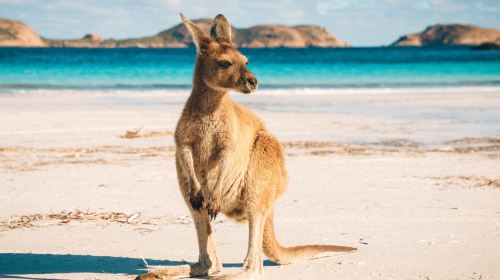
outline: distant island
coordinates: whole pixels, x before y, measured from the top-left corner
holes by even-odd
[[[145,37],[119,40],[115,39],[104,39],[98,35],[93,33],[87,34],[82,39],[68,40],[49,39],[40,36],[31,28],[22,22],[6,19],[0,19],[0,46],[39,47],[65,47],[102,48],[184,48],[189,46],[192,41],[186,28],[181,23],[169,29],[162,31],[155,35]],[[345,47],[350,46],[331,35],[325,28],[314,25],[305,25],[289,26],[274,24],[272,25],[260,25],[247,28],[240,28],[232,27],[232,33],[233,41],[238,47],[261,48],[286,47]],[[196,23],[208,32],[212,23],[210,19],[193,20]]]
[[[93,48],[184,48],[193,43],[184,25],[178,24],[155,35],[137,38],[125,39],[105,39],[94,33],[90,33],[79,39],[68,40],[52,39],[41,37],[31,28],[22,22],[0,18],[0,46],[35,47],[70,47]],[[298,48],[307,47],[349,47],[350,45],[336,38],[323,27],[315,25],[304,25],[290,26],[275,24],[253,26],[248,28],[237,28],[232,25],[232,33],[233,41],[238,47],[259,48],[292,47]],[[471,46],[475,49],[500,49],[500,30],[483,28],[478,26],[459,24],[437,24],[428,27],[422,32],[402,36],[389,46],[397,47],[454,46]],[[199,19],[193,21],[208,32],[212,23],[211,19]]]
[[[500,30],[483,28],[471,25],[453,24],[438,24],[427,27],[423,32],[402,36],[390,46],[454,46],[458,45],[475,46],[492,49],[496,47],[500,46]]]

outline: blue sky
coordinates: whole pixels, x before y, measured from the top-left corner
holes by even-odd
[[[419,31],[434,23],[465,23],[500,29],[500,0],[320,0],[316,1],[298,0],[214,0],[210,1],[196,0],[188,1],[178,0],[20,0],[0,0],[0,17],[20,20],[30,25],[42,36],[50,38],[78,38],[89,32],[94,32],[106,38],[122,38],[152,35],[179,22],[179,10],[191,18],[212,17],[219,13],[224,13],[235,27],[247,27],[252,25],[268,23],[297,24],[315,24],[323,26],[340,39],[353,45],[366,46],[386,45],[397,39],[400,35]]]

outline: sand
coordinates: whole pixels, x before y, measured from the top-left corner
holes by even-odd
[[[266,260],[265,279],[500,279],[500,123],[500,90],[493,89],[481,91],[399,93],[395,91],[357,94],[261,94],[233,97],[254,109],[265,121],[269,129],[279,137],[287,149],[287,166],[290,176],[289,189],[276,205],[276,229],[279,240],[286,245],[317,243],[356,246],[360,251],[281,267]],[[161,92],[67,93],[54,92],[35,94],[0,95],[0,278],[27,279],[129,279],[145,271],[142,258],[150,265],[175,265],[197,260],[197,243],[193,225],[180,196],[176,182],[172,133],[187,92]],[[220,216],[213,224],[219,254],[224,264],[224,272],[234,272],[240,268],[246,253],[247,227]],[[442,117],[446,112],[454,118]],[[420,111],[427,117],[417,117]]]

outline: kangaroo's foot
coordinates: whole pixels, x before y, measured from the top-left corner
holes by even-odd
[[[210,277],[210,279],[219,280],[249,280],[264,279],[264,270],[262,258],[260,255],[258,259],[246,259],[243,265],[243,269],[239,272],[232,274],[227,274]]]
[[[231,274],[227,274],[218,276],[210,277],[211,280],[252,280],[261,279],[265,278],[263,273],[258,271],[259,270],[244,269],[244,270],[237,273]]]
[[[209,262],[198,262],[193,264],[187,265],[183,265],[167,267],[162,267],[145,274],[142,274],[136,277],[136,280],[167,280],[183,278],[192,277],[199,277],[211,275],[215,274],[221,271],[223,265],[219,264],[213,265]]]

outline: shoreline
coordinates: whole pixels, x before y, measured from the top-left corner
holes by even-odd
[[[404,86],[356,87],[316,87],[300,86],[260,88],[249,96],[270,95],[281,95],[285,94],[298,95],[340,95],[361,93],[365,95],[375,94],[390,94],[394,95],[405,94],[437,94],[442,93],[455,94],[476,92],[483,93],[500,93],[500,84],[496,85],[487,84],[477,85],[460,85],[430,85],[414,86],[408,85]],[[65,94],[80,95],[93,95],[98,96],[122,94],[141,95],[174,94],[189,94],[191,89],[191,83],[181,87],[165,88],[139,88],[132,87],[128,88],[105,88],[97,87],[93,88],[77,87],[68,87],[54,88],[50,86],[46,88],[42,87],[38,88],[7,88],[0,84],[0,96],[17,95],[38,95],[42,94],[49,95],[60,95]],[[234,92],[229,92],[230,96],[241,95],[240,93]]]
[[[276,86],[260,88],[254,95],[264,94],[269,95],[291,94],[298,95],[331,95],[364,93],[365,94],[382,94],[425,93],[429,94],[436,93],[461,93],[473,91],[485,92],[500,92],[500,79],[497,84],[476,84],[472,83],[468,84],[458,85],[456,83],[450,84],[413,85],[403,84],[399,86],[395,85],[374,85],[370,87],[365,85],[357,87],[353,86],[298,86],[294,85],[289,87]],[[93,94],[102,95],[122,93],[137,94],[182,93],[189,93],[192,84],[181,85],[172,87],[159,85],[148,86],[136,85],[128,85],[85,87],[39,85],[34,87],[23,85],[10,85],[0,84],[0,95],[37,94]],[[231,92],[230,94],[239,94]]]

